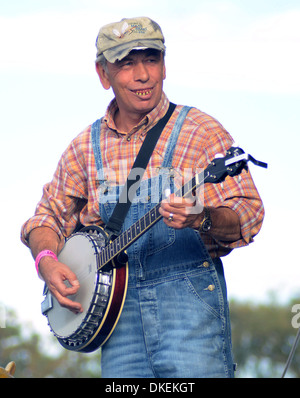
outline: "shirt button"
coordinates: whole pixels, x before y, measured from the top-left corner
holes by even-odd
[[[130,140],[131,142],[131,137],[130,136],[128,137],[127,138],[128,143]]]
[[[208,261],[204,261],[203,263],[203,267],[206,268],[208,268],[210,265]]]

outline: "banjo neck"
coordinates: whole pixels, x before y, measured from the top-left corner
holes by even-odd
[[[155,206],[128,229],[119,235],[112,241],[101,251],[99,260],[100,266],[99,264],[98,270],[102,269],[108,263],[125,250],[162,218],[159,212],[161,202],[160,202]],[[204,182],[199,180],[201,173],[192,179],[174,194],[177,196],[186,196]]]
[[[205,170],[197,174],[187,183],[174,194],[178,197],[185,197],[192,194],[198,187],[205,183],[219,183],[224,181],[227,176],[233,177],[239,175],[244,169],[248,170],[247,162],[250,161],[256,165],[262,167],[267,168],[267,164],[256,160],[251,155],[247,154],[239,147],[232,147],[226,152],[225,156],[217,157],[211,162]],[[100,254],[98,271],[125,250],[150,228],[162,218],[159,212],[161,201],[128,229],[119,235],[102,250]]]
[[[114,239],[111,243],[104,247],[100,254],[100,264],[97,270],[99,270],[124,251],[157,222],[163,217],[159,214],[160,203],[159,203],[128,229]]]

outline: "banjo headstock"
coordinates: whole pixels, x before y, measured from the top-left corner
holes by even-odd
[[[269,166],[265,163],[260,161],[255,160],[251,155],[245,153],[241,148],[237,147],[231,147],[226,153],[224,157],[216,157],[209,165],[204,172],[204,176],[205,182],[215,183],[219,183],[224,181],[227,176],[233,177],[239,175],[244,169],[248,171],[248,165],[246,164],[250,161],[256,165],[262,167],[266,168]]]

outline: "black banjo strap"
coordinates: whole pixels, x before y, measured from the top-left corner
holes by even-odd
[[[125,186],[124,186],[114,210],[105,229],[111,236],[118,236],[121,230],[125,218],[129,210],[136,191],[138,188],[142,179],[148,163],[158,140],[165,126],[176,108],[176,104],[170,103],[168,111],[162,119],[151,129],[148,132],[127,179]]]

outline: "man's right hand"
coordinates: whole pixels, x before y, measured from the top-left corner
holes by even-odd
[[[83,312],[83,309],[80,303],[72,301],[68,296],[76,294],[80,287],[76,276],[68,266],[56,260],[49,256],[41,257],[38,268],[41,276],[47,285],[51,293],[57,300],[60,305],[75,313]],[[34,259],[42,251],[46,249],[54,252],[55,253],[59,253],[64,244],[64,240],[59,238],[56,232],[54,232],[51,228],[45,227],[39,227],[31,230],[29,237],[29,246],[32,252]]]
[[[46,256],[41,259],[39,265],[39,270],[40,274],[44,280],[48,287],[51,293],[56,299],[61,306],[68,309],[76,314],[84,311],[80,303],[72,301],[68,296],[73,295],[77,293],[80,287],[79,281],[77,279],[76,275],[72,272],[70,268],[64,264],[56,260],[51,257]]]

